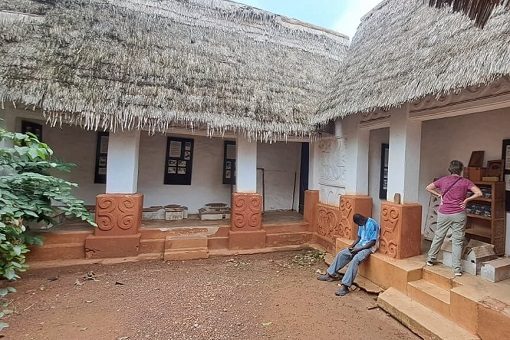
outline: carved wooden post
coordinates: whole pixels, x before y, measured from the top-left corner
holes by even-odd
[[[231,227],[229,233],[229,249],[248,249],[261,248],[265,247],[266,232],[262,228],[262,195],[255,193],[234,193],[232,196],[232,206]]]
[[[140,237],[139,228],[141,224],[143,204],[143,194],[103,194],[96,197],[96,211],[95,215],[96,219],[97,227],[94,234],[87,237],[85,241],[85,253],[87,258],[100,258],[123,257],[137,256],[140,242]]]
[[[420,204],[398,204],[385,201],[381,207],[381,219],[380,246],[379,251],[384,254],[394,258],[401,259],[410,257],[420,255],[421,251],[421,230],[422,208]]]

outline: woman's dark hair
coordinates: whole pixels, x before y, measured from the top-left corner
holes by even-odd
[[[457,160],[452,160],[450,163],[448,170],[450,173],[451,174],[461,175],[464,168],[464,167],[463,163]]]
[[[360,214],[356,214],[353,216],[353,220],[357,225],[361,226],[366,224],[367,218],[364,216]]]

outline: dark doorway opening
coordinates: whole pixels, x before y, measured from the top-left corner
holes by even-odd
[[[301,145],[301,160],[300,164],[299,199],[299,212],[302,213],[304,212],[304,201],[305,191],[308,190],[309,164],[309,143],[303,142]]]

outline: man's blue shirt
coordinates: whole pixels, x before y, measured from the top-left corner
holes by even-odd
[[[370,218],[368,218],[366,224],[358,227],[358,237],[360,237],[360,240],[358,244],[360,246],[364,246],[371,241],[377,241],[379,237],[379,234],[380,228],[378,224],[374,219]]]

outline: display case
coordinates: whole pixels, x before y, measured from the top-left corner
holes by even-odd
[[[467,214],[466,237],[470,239],[475,239],[495,245],[495,253],[502,256],[505,251],[506,220],[505,205],[505,182],[473,182],[482,190],[483,196],[470,202],[466,209]]]

